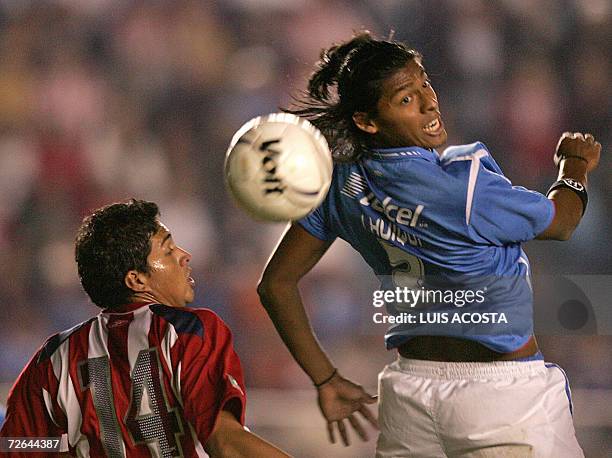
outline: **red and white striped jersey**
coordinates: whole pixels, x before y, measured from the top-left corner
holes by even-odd
[[[2,437],[58,437],[66,434],[70,451],[73,455],[99,457],[179,457],[206,456],[203,449],[221,409],[230,409],[243,425],[246,399],[241,364],[233,348],[231,333],[223,321],[212,311],[206,309],[176,308],[159,304],[139,303],[127,305],[121,312],[104,311],[97,316],[68,330],[50,337],[23,370],[9,394],[6,421],[0,433]],[[27,457],[37,456],[30,452]]]

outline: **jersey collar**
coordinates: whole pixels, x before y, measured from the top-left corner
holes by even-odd
[[[372,157],[385,160],[386,159],[411,158],[422,158],[430,162],[439,163],[439,155],[436,151],[415,146],[409,147],[381,148],[376,149],[372,149]]]
[[[122,306],[111,309],[104,309],[101,313],[124,313],[131,312],[145,306],[149,306],[150,305],[158,303],[153,301],[149,301],[147,302],[135,302],[122,305]]]

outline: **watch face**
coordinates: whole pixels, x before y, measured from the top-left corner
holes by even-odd
[[[584,191],[584,186],[579,182],[573,179],[562,179],[563,182],[568,186],[578,191]]]

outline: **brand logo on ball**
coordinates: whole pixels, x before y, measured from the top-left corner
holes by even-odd
[[[333,168],[331,153],[323,136],[314,126],[296,116],[285,113],[276,113],[266,116],[254,118],[243,125],[233,137],[226,155],[225,168],[225,178],[229,189],[239,205],[258,220],[273,221],[288,221],[302,218],[319,206],[325,197],[331,183]]]
[[[281,139],[274,139],[262,143],[259,148],[260,151],[266,153],[262,159],[262,167],[265,173],[263,190],[265,195],[276,193],[282,194],[284,191],[284,186],[281,179],[276,176],[277,164],[274,158],[279,155],[280,151],[271,148],[272,145],[280,143]]]

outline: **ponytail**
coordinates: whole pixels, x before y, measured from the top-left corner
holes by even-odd
[[[320,55],[320,59],[317,65],[317,69],[310,78],[308,86],[308,93],[315,99],[321,101],[328,101],[329,95],[329,86],[336,84],[341,80],[344,73],[348,68],[348,62],[359,48],[369,37],[369,35],[362,34],[341,45],[336,45],[322,51]]]
[[[367,151],[368,135],[360,130],[355,124],[352,118],[356,110],[375,114],[377,104],[381,94],[382,81],[391,74],[400,69],[419,54],[401,43],[374,39],[369,32],[362,32],[346,42],[323,50],[314,72],[309,79],[308,90],[295,99],[296,108],[286,111],[306,118],[319,128],[330,144],[333,158],[335,162],[352,162],[357,160]]]

